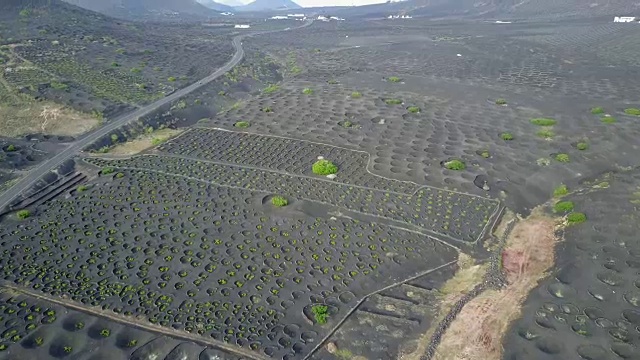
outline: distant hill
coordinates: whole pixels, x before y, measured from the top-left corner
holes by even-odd
[[[587,0],[408,0],[400,2],[390,2],[381,4],[344,8],[337,12],[342,17],[386,17],[390,15],[407,15],[434,18],[463,18],[512,19],[520,19],[524,20],[540,18],[586,17],[613,15],[621,16],[625,15],[634,16],[636,12],[640,10],[640,6],[629,0],[609,0],[605,1]]]
[[[141,17],[152,17],[156,18],[169,17],[177,15],[199,17],[206,17],[217,16],[219,12],[200,4],[195,0],[63,0],[69,3],[75,5],[111,16],[138,19]],[[217,4],[226,9],[221,11],[227,11],[232,9]]]
[[[235,5],[223,4],[221,2],[217,2],[213,0],[196,0],[198,3],[210,9],[221,12],[233,12],[234,10],[232,6],[236,6]],[[239,3],[238,3],[240,7],[243,4]]]
[[[251,3],[247,5],[239,7],[235,7],[237,11],[255,11],[278,10],[299,9],[303,7],[290,0],[256,0]]]

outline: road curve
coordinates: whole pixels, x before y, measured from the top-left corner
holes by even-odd
[[[26,175],[10,188],[0,195],[0,211],[6,207],[23,192],[30,188],[43,176],[60,165],[65,161],[72,158],[89,145],[94,142],[113,131],[154,111],[163,106],[176,100],[213,81],[227,72],[237,65],[244,58],[244,50],[242,47],[242,40],[247,37],[300,29],[308,26],[312,24],[314,20],[309,20],[299,27],[245,34],[234,37],[232,42],[235,49],[235,53],[230,61],[210,75],[155,102],[145,106],[131,113],[119,117],[108,122],[102,126],[87,133],[82,136],[68,147],[62,151],[31,170]]]

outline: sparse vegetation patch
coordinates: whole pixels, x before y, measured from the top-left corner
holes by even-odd
[[[571,212],[567,217],[567,221],[569,225],[578,224],[585,222],[587,218],[585,214],[580,212]]]
[[[392,98],[393,99],[386,99],[385,102],[388,105],[399,105],[403,103],[404,102],[400,99],[396,99]]]
[[[570,158],[568,154],[564,153],[560,153],[555,155],[555,159],[560,162],[565,163],[566,163],[570,162]]]
[[[464,162],[458,159],[454,159],[446,162],[444,164],[445,167],[450,170],[454,170],[457,171],[465,169],[466,166]]]
[[[416,114],[414,113],[418,113],[422,110],[419,107],[415,106],[411,106],[406,109],[411,113]]]
[[[234,124],[235,127],[240,128],[248,128],[250,125],[250,123],[246,121],[239,121]]]
[[[556,203],[554,206],[554,212],[559,213],[567,213],[573,211],[574,207],[574,203],[570,201],[563,201]]]
[[[604,109],[601,107],[595,107],[591,109],[591,114],[597,115],[602,114],[604,114]]]
[[[556,197],[561,197],[567,195],[569,192],[568,188],[566,185],[562,184],[560,185],[554,189],[553,196]]]
[[[552,126],[556,124],[557,123],[556,120],[549,118],[534,118],[536,119],[531,119],[530,121],[533,125],[542,126]]]
[[[263,90],[262,92],[265,94],[271,94],[279,90],[281,88],[277,85],[274,84],[270,85],[264,89]]]
[[[510,133],[504,132],[506,133],[501,133],[500,136],[501,139],[506,141],[510,141],[514,139],[514,136]]]
[[[628,108],[624,110],[624,113],[628,115],[636,116],[640,116],[640,109],[636,108]]]
[[[23,220],[28,218],[31,216],[31,212],[28,210],[24,209],[17,212],[17,218]]]
[[[496,99],[495,102],[497,105],[506,105],[507,103],[506,99],[500,98],[498,99]]]
[[[308,95],[312,95],[314,92],[314,90],[310,88],[307,88],[303,89],[303,94]]]

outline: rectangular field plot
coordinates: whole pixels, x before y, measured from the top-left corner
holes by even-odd
[[[270,204],[263,205],[264,194],[247,190],[216,186],[184,177],[139,170],[123,170],[101,177],[86,188],[35,209],[32,217],[20,222],[7,222],[0,232],[3,253],[0,259],[2,279],[54,296],[125,315],[139,315],[149,322],[232,344],[272,357],[297,357],[308,352],[365,296],[383,288],[451,263],[458,257],[454,248],[422,235],[375,224],[345,219],[333,220],[311,217],[301,213],[278,215]],[[328,306],[327,324],[319,324],[311,309],[316,304]]]
[[[277,194],[295,198],[324,203],[364,214],[399,222],[405,225],[416,226],[436,236],[467,242],[475,242],[483,233],[491,218],[497,211],[499,204],[494,200],[428,187],[421,188],[413,195],[393,193],[336,183],[327,180],[302,177],[274,172],[181,158],[150,155],[117,160],[87,159],[86,161],[100,167],[108,167],[149,170],[169,174],[173,174],[204,181],[219,185]]]
[[[312,164],[321,156],[337,165],[339,169],[335,181],[340,183],[367,187],[387,191],[391,191],[409,194],[413,193],[420,185],[410,182],[389,179],[370,173],[368,169],[370,158],[368,153],[328,145],[293,139],[244,133],[213,129],[196,128],[171,141],[158,147],[158,150],[176,155],[199,159],[216,161],[271,170],[276,170],[298,175],[315,176],[312,171]]]

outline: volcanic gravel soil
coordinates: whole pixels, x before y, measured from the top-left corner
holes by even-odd
[[[505,341],[505,359],[561,359],[578,358],[598,360],[603,359],[640,359],[640,280],[638,276],[640,265],[640,245],[637,240],[640,230],[637,219],[637,208],[640,201],[640,172],[636,169],[631,172],[616,174],[602,182],[594,182],[596,188],[567,198],[575,203],[575,209],[586,214],[587,222],[566,228],[564,244],[558,248],[556,266],[550,277],[543,281],[538,288],[531,293],[524,305],[523,317],[514,323]]]
[[[435,304],[439,304],[438,292],[433,290],[441,288],[444,282],[452,277],[457,267],[452,265],[417,278],[395,287],[383,291],[368,298],[328,340],[336,345],[340,352],[333,355],[328,354],[327,345],[314,354],[312,359],[330,359],[341,354],[357,354],[370,359],[396,359],[402,353],[411,352],[406,346],[421,336],[431,327],[437,325],[433,322],[437,312]]]
[[[435,235],[444,235],[443,239],[474,242],[480,238],[491,219],[497,213],[499,202],[490,199],[428,187],[419,188],[415,193],[410,195],[386,192],[336,183],[329,181],[254,169],[181,158],[174,158],[151,155],[134,157],[130,159],[111,160],[92,158],[85,161],[100,167],[109,167],[147,170],[188,177],[205,181],[215,184],[284,195],[341,207],[353,211],[397,221],[409,225],[417,226]]]
[[[0,360],[53,359],[57,358],[91,360],[113,360],[146,359],[155,358],[160,360],[195,359],[209,360],[214,355],[222,356],[226,359],[237,359],[237,357],[214,349],[141,330],[108,320],[22,295],[11,295],[7,292],[0,294],[0,322],[4,325],[0,343]]]
[[[202,335],[288,360],[305,353],[364,296],[382,288],[453,261],[457,254],[454,248],[415,233],[353,220],[313,218],[298,211],[283,213],[271,206],[267,196],[252,191],[214,186],[182,177],[142,171],[118,170],[102,177],[85,191],[52,201],[48,206],[34,209],[35,216],[25,221],[7,224],[0,232],[3,254],[0,260],[3,279],[55,296],[65,295],[73,301],[126,315],[144,316],[149,322]],[[315,304],[325,304],[330,311],[327,325],[316,324],[310,308]]]
[[[380,177],[368,172],[370,157],[367,153],[321,144],[284,138],[218,130],[198,128],[190,131],[176,139],[159,146],[158,150],[169,153],[194,158],[274,170],[278,170],[293,174],[313,176],[312,166],[320,155],[338,166],[338,173],[335,181],[344,184],[363,186],[375,189],[411,194],[419,188],[418,184],[393,180]]]

